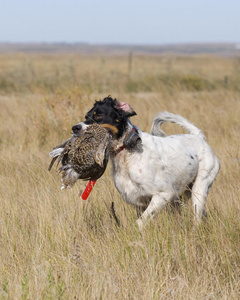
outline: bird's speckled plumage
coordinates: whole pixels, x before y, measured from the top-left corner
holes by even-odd
[[[50,154],[53,158],[50,164],[49,169],[50,170],[56,160],[62,165],[59,170],[62,174],[62,178],[63,188],[67,187],[71,187],[78,179],[89,180],[96,180],[102,176],[106,168],[109,158],[109,154],[108,147],[111,141],[111,136],[106,129],[99,125],[95,123],[86,129],[83,136],[70,138],[60,145],[54,148],[54,149]]]

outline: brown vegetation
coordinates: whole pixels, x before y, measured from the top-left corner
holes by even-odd
[[[239,200],[240,162],[239,146],[240,130],[240,66],[239,59],[226,59],[215,57],[163,57],[133,56],[132,67],[128,67],[128,57],[92,57],[73,55],[40,55],[28,54],[0,55],[0,115],[1,121],[0,138],[0,295],[2,299],[204,299],[240,299],[240,204]],[[48,154],[52,147],[70,136],[72,126],[83,119],[85,112],[92,106],[93,101],[110,95],[130,104],[139,114],[131,120],[143,130],[149,131],[153,118],[160,109],[183,115],[201,129],[221,162],[221,170],[208,198],[207,208],[208,218],[200,227],[193,229],[191,203],[183,203],[180,212],[173,211],[169,208],[160,213],[144,232],[140,233],[136,227],[136,211],[121,200],[113,184],[110,167],[96,185],[89,199],[85,203],[80,199],[79,192],[87,183],[79,181],[71,190],[61,191],[60,176],[53,170],[50,174],[47,170],[50,160]],[[114,201],[116,213],[121,223],[121,227],[117,226],[111,212],[111,201]],[[165,124],[164,128],[167,133],[184,132],[176,126]]]

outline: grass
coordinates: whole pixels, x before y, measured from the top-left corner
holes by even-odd
[[[239,216],[240,210],[239,193],[240,169],[239,142],[240,132],[239,117],[240,111],[239,68],[238,59],[212,57],[149,57],[143,56],[133,57],[132,73],[128,73],[127,57],[92,57],[72,55],[0,55],[0,100],[1,104],[0,155],[0,299],[240,299],[240,227]],[[136,221],[137,217],[134,209],[122,201],[113,184],[110,165],[104,175],[97,183],[89,199],[85,202],[80,199],[79,193],[87,184],[79,181],[72,190],[60,191],[60,176],[53,170],[50,174],[47,170],[50,159],[48,154],[52,147],[70,136],[71,126],[83,119],[85,113],[96,99],[102,98],[109,94],[130,104],[139,114],[131,120],[143,130],[149,131],[153,117],[162,109],[183,115],[201,129],[221,162],[221,170],[208,198],[207,208],[208,218],[203,224],[194,230],[191,203],[184,203],[180,212],[167,208],[141,233],[137,230]],[[170,124],[164,124],[164,130],[169,133],[182,133],[182,129]],[[110,210],[112,200],[121,223],[120,229],[116,224]]]

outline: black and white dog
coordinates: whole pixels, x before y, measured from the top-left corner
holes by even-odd
[[[191,186],[193,208],[196,221],[199,223],[205,213],[205,204],[209,190],[219,171],[220,167],[219,161],[206,141],[202,132],[183,117],[166,112],[160,112],[154,120],[151,130],[151,134],[145,133],[131,124],[129,117],[136,115],[135,111],[126,103],[108,97],[101,101],[96,101],[93,107],[86,115],[86,120],[72,127],[73,135],[80,136],[89,125],[95,122],[103,126],[111,129],[114,134],[114,139],[113,146],[110,152],[113,169],[113,176],[116,187],[124,201],[142,209],[143,214],[137,221],[139,228],[142,229],[145,223],[156,215],[166,204],[179,198],[188,187]],[[189,134],[184,134],[167,136],[159,127],[165,122],[171,122],[181,126],[189,132]],[[125,144],[126,139],[133,130],[137,133],[138,141],[135,147],[127,147]]]

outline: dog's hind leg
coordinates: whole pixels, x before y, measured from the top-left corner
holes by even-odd
[[[215,157],[214,156],[212,163],[208,166],[204,165],[204,168],[200,168],[196,179],[192,188],[192,200],[194,215],[197,225],[201,222],[203,216],[206,216],[205,206],[208,194],[211,187],[218,173],[220,168],[220,164],[217,158]]]
[[[148,206],[141,216],[137,221],[138,226],[140,230],[142,230],[147,222],[148,221],[154,218],[154,217],[158,212],[164,208],[167,203],[171,201],[173,195],[172,195],[168,193],[161,193],[153,196]]]

